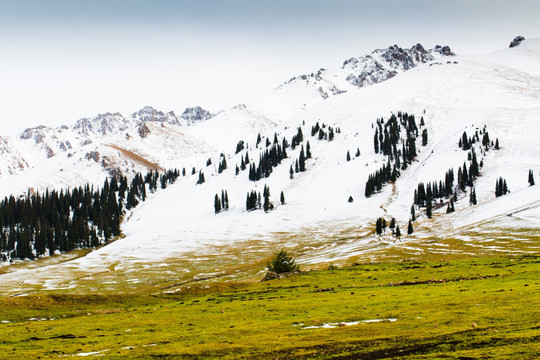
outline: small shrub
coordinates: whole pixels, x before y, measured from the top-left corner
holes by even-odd
[[[299,266],[296,264],[294,259],[284,250],[281,250],[275,254],[271,262],[267,264],[268,270],[269,272],[273,272],[277,274],[289,273],[295,271],[299,269]]]

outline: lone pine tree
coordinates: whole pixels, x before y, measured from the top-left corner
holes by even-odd
[[[214,202],[214,206],[215,214],[218,214],[221,210],[221,202],[219,197],[217,193],[215,196]]]
[[[432,201],[431,196],[428,196],[426,202],[426,215],[430,220],[432,217]]]

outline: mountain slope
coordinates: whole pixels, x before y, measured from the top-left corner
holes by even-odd
[[[172,259],[182,259],[186,268],[211,254],[229,254],[203,266],[206,272],[186,273],[186,277],[218,275],[231,263],[260,257],[260,253],[279,247],[296,248],[302,265],[360,257],[369,258],[382,248],[418,257],[427,246],[444,253],[446,247],[442,240],[440,247],[430,241],[450,236],[463,240],[462,249],[469,243],[480,251],[538,251],[538,244],[500,241],[489,234],[478,236],[484,228],[494,234],[502,229],[518,239],[539,228],[540,186],[528,187],[527,174],[530,168],[540,179],[539,145],[537,141],[540,85],[540,40],[527,40],[518,47],[476,57],[456,56],[450,62],[437,60],[416,67],[373,86],[350,89],[345,93],[312,103],[304,108],[276,106],[296,94],[289,104],[308,99],[312,89],[298,84],[277,89],[252,105],[236,107],[196,126],[182,129],[182,134],[165,125],[149,124],[150,136],[139,141],[147,141],[145,158],[150,159],[163,149],[154,143],[161,136],[158,131],[187,142],[178,147],[178,153],[191,145],[192,152],[178,159],[170,159],[168,164],[182,166],[185,159],[205,173],[206,182],[196,186],[197,175],[182,176],[176,183],[154,194],[127,216],[122,228],[126,237],[67,264],[51,266],[46,273],[58,274],[54,276],[37,276],[37,271],[14,272],[1,276],[7,284],[23,281],[28,285],[44,283],[46,288],[79,285],[75,274],[116,270],[109,276],[125,275],[144,266],[154,277]],[[445,171],[468,162],[467,153],[457,146],[464,131],[471,135],[485,126],[492,140],[499,139],[501,149],[484,151],[476,144],[477,154],[484,164],[474,184],[479,205],[469,205],[470,187],[459,194],[455,213],[445,214],[446,206],[435,209],[433,219],[427,219],[422,208],[418,208],[414,234],[397,239],[389,234],[379,237],[373,235],[375,218],[395,218],[404,235],[417,183],[444,180]],[[366,198],[364,194],[366,179],[388,161],[383,155],[374,153],[373,140],[377,119],[402,111],[424,118],[429,140],[426,146],[417,145],[418,156],[393,184],[384,185],[381,192]],[[235,166],[240,164],[247,151],[251,160],[258,164],[267,137],[272,143],[275,135],[281,140],[283,136],[290,142],[298,127],[302,127],[304,149],[309,139],[313,158],[306,160],[306,171],[289,176],[289,171],[299,157],[301,146],[287,150],[288,156],[267,178],[255,182],[248,180],[248,169],[235,175]],[[265,185],[270,187],[270,199],[276,208],[266,213],[261,210],[246,212],[246,193],[253,190],[262,193]],[[311,135],[311,128],[317,123],[339,129],[332,142]],[[214,196],[227,189],[230,205],[229,211],[214,214]],[[511,194],[495,199],[495,180],[500,177],[506,178]],[[220,151],[225,154],[229,168],[219,174],[217,167]],[[238,139],[247,142],[247,149],[235,155],[234,149]],[[242,248],[242,256],[230,251],[232,247]],[[263,137],[261,144],[256,146],[256,135],[260,132]],[[279,198],[282,190],[287,202],[281,206]],[[354,159],[346,162],[347,150]],[[205,166],[208,157],[212,158],[211,165]],[[354,156],[358,148],[361,156]]]
[[[0,187],[3,195],[26,193],[28,188],[43,190],[52,186],[59,188],[90,183],[101,184],[105,176],[123,173],[129,177],[145,169],[121,152],[111,152],[109,143],[128,150],[163,168],[184,166],[189,168],[196,165],[203,157],[216,152],[227,152],[234,148],[240,134],[247,139],[286,121],[309,108],[329,98],[355,89],[359,85],[350,80],[351,75],[376,79],[365,85],[382,81],[425,62],[444,56],[454,56],[449,47],[438,47],[428,51],[418,44],[410,49],[403,49],[395,45],[385,49],[376,50],[371,54],[346,61],[347,65],[331,70],[320,69],[317,74],[303,75],[293,78],[272,91],[246,105],[242,104],[215,115],[199,107],[187,108],[179,117],[172,111],[166,113],[147,106],[127,117],[119,113],[104,113],[92,118],[82,118],[71,126],[63,126],[54,129],[43,126],[27,129],[16,138],[2,138],[4,155],[0,161]],[[7,176],[27,171],[48,174],[41,182],[37,176],[17,176],[17,182],[4,181]],[[159,131],[156,125],[152,128],[155,134],[165,135],[160,140],[154,135],[152,141],[144,140],[151,132],[150,124],[159,125],[165,131]],[[107,157],[105,162],[96,161],[96,153]],[[181,164],[170,160],[180,158],[186,161]],[[81,172],[85,172],[86,176],[80,177]],[[190,155],[199,155],[190,159]],[[198,147],[194,153],[194,146]],[[27,177],[32,181],[25,181]]]

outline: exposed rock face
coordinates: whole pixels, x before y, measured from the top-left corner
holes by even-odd
[[[449,46],[444,46],[436,45],[432,52],[434,52],[444,56],[455,56],[456,54],[452,52]]]
[[[85,118],[79,120],[74,124],[72,129],[77,133],[84,136],[95,135],[102,135],[104,136],[124,131],[129,128],[129,122],[119,113],[107,113],[103,114],[100,114],[93,119]]]
[[[99,152],[95,151],[90,151],[92,152],[86,153],[85,158],[88,160],[94,160],[97,164],[98,160],[99,162],[100,156]]]
[[[131,117],[134,121],[139,122],[152,122],[167,123],[172,124],[179,125],[179,121],[177,117],[173,111],[166,113],[157,110],[149,106],[146,106],[139,111],[132,114]]]
[[[186,108],[185,110],[180,117],[181,118],[186,121],[187,126],[188,125],[193,125],[198,122],[205,121],[213,117],[214,115],[199,106],[194,107]]]
[[[515,47],[520,45],[523,40],[524,42],[525,38],[522,36],[517,36],[517,37],[513,39],[509,46],[510,48]]]
[[[403,49],[396,45],[391,46],[386,49],[379,49],[374,51],[370,54],[357,58],[352,58],[344,62],[342,66],[344,70],[348,69],[352,72],[345,79],[355,86],[362,87],[381,82],[393,77],[401,72],[409,70],[421,64],[434,60],[438,57],[455,55],[448,46],[443,46],[437,45],[434,49],[426,50],[421,44],[417,44],[409,49]]]
[[[145,138],[150,134],[150,130],[146,124],[144,123],[143,123],[139,126],[138,131],[138,133],[141,138]]]

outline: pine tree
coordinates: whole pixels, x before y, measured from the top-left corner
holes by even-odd
[[[414,229],[413,228],[412,221],[413,220],[409,219],[407,232],[409,236],[410,235],[413,233]]]
[[[306,146],[306,158],[308,159],[312,157],[311,151],[310,149],[310,145],[309,141],[307,141]]]
[[[205,180],[204,174],[201,169],[199,172],[199,176],[198,180],[196,184],[202,184],[206,181]]]
[[[411,217],[412,221],[415,221],[416,220],[415,211],[414,203],[411,207]]]
[[[470,204],[472,205],[476,205],[477,203],[476,193],[474,188],[472,188],[470,195]]]
[[[382,229],[382,218],[378,218],[376,221],[376,233],[377,235],[381,235],[383,230]]]
[[[529,174],[528,179],[529,186],[534,186],[535,184],[533,170],[529,170]]]
[[[360,151],[358,147],[355,155],[355,157],[359,157],[361,155],[360,152]]]
[[[432,216],[432,201],[431,196],[428,196],[426,200],[426,215],[430,220]]]
[[[395,230],[395,234],[396,238],[400,238],[401,236],[401,232],[399,226],[400,225],[397,225]]]
[[[263,193],[264,199],[263,208],[265,212],[268,212],[270,210],[271,206],[271,204],[269,200],[270,195],[270,191],[268,186],[266,185],[265,184]]]
[[[500,149],[498,137],[497,139],[496,137],[495,150],[499,150]]]
[[[294,170],[292,165],[291,165],[289,173],[290,175],[290,179],[293,179],[294,177]]]
[[[219,198],[218,194],[215,195],[214,204],[215,214],[218,214],[221,210],[221,202]]]
[[[299,171],[301,172],[305,171],[305,159],[304,149],[303,145],[302,145],[299,157]]]
[[[346,158],[347,161],[350,161],[351,159],[351,157],[349,151],[347,151]]]
[[[280,201],[283,206],[285,204],[285,200],[284,193],[282,190],[280,196]]]
[[[422,134],[422,146],[426,146],[428,142],[428,134],[427,129],[424,128]]]

